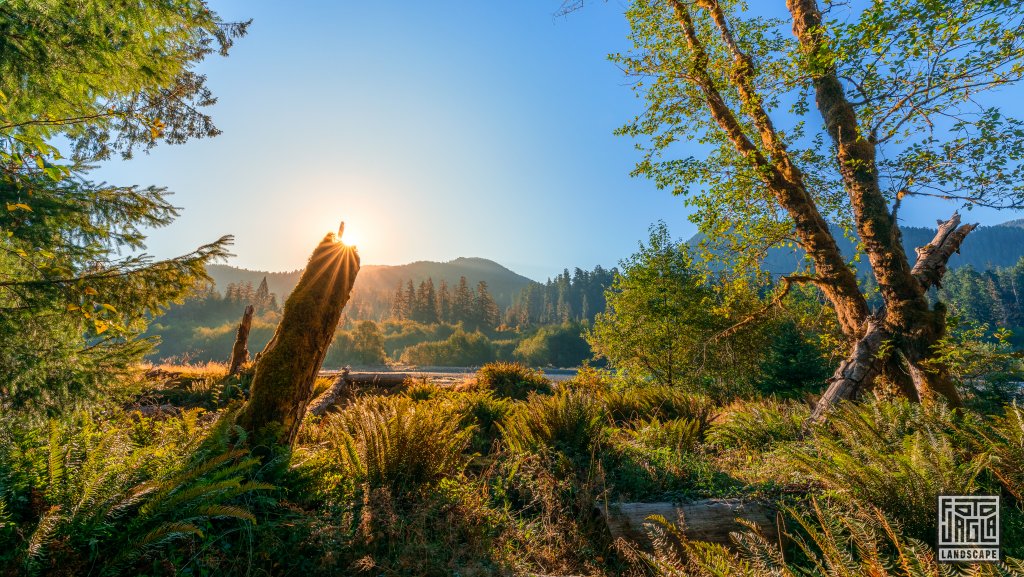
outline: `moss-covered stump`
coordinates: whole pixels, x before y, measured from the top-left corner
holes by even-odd
[[[329,233],[315,249],[301,278],[285,304],[282,319],[269,343],[256,360],[250,398],[238,414],[237,423],[254,435],[255,443],[292,446],[313,393],[314,382],[333,337],[343,309],[349,298],[360,264],[356,249],[340,243],[340,235]]]

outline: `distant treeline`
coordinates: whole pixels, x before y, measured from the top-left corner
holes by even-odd
[[[460,324],[473,329],[498,327],[501,320],[500,310],[490,293],[486,282],[478,281],[475,290],[470,288],[468,281],[464,275],[452,291],[443,279],[436,289],[432,278],[421,281],[416,288],[412,280],[407,280],[404,286],[400,283],[391,297],[389,319],[398,321],[409,320],[429,325],[439,323]]]
[[[597,314],[605,309],[605,290],[611,286],[617,272],[616,268],[606,269],[598,265],[591,272],[576,267],[570,274],[569,269],[543,283],[533,282],[527,285],[512,300],[511,306],[501,307],[491,293],[488,283],[481,281],[474,283],[463,276],[455,286],[449,286],[447,282],[429,277],[417,283],[410,279],[399,281],[391,291],[373,290],[357,290],[345,313],[348,318],[359,320],[392,321],[413,321],[426,324],[441,323],[460,324],[469,329],[495,329],[499,327],[529,327],[587,321],[592,322]]]
[[[997,267],[980,272],[969,266],[958,268],[947,273],[942,282],[942,287],[938,292],[938,298],[948,306],[951,312],[963,321],[979,325],[987,325],[990,329],[1003,328],[1008,329],[1014,333],[1014,341],[1018,347],[1024,344],[1024,257],[1014,265],[1006,267]]]
[[[605,310],[605,290],[610,287],[617,273],[617,269],[606,270],[598,264],[591,272],[575,268],[572,275],[567,268],[559,275],[543,284],[535,283],[526,287],[505,314],[506,323],[511,326],[526,326],[556,324],[585,321],[592,322],[597,314]]]
[[[597,266],[592,273],[578,269],[573,275],[567,271],[544,284],[535,283],[526,287],[512,305],[501,312],[484,280],[473,284],[463,276],[453,288],[429,278],[416,285],[411,279],[398,284],[392,294],[365,293],[347,308],[325,361],[325,367],[381,365],[390,361],[419,365],[472,366],[499,360],[516,360],[535,366],[576,366],[591,358],[591,351],[582,334],[596,314],[604,309],[604,292],[616,273]],[[225,360],[230,354],[239,318],[247,304],[257,307],[248,343],[251,351],[260,351],[269,341],[280,318],[279,298],[268,290],[265,278],[256,288],[249,282],[227,284],[223,294],[210,285],[182,304],[175,306],[151,324],[148,334],[162,340],[152,358],[199,362]]]

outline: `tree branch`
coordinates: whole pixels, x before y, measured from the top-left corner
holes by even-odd
[[[697,34],[688,6],[681,0],[670,0],[676,16],[694,60],[692,67],[693,81],[702,91],[712,117],[726,134],[738,152],[754,164],[768,188],[793,221],[801,246],[814,261],[816,274],[821,281],[818,285],[835,307],[843,332],[851,339],[859,337],[869,312],[853,271],[847,265],[826,223],[805,186],[802,173],[791,163],[785,148],[753,87],[753,63],[740,49],[733,38],[717,2],[702,0],[702,5],[711,12],[724,39],[738,61],[733,80],[761,136],[762,143],[773,157],[770,161],[747,135],[744,128],[716,87],[708,69],[709,57]]]
[[[938,221],[938,231],[933,239],[926,246],[915,248],[918,258],[911,272],[925,290],[933,286],[941,288],[941,280],[947,270],[948,261],[954,254],[959,253],[961,245],[966,236],[976,228],[978,224],[967,224],[960,226],[961,218],[958,212],[954,212],[951,218],[946,221]]]

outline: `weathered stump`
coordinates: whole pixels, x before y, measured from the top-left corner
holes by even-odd
[[[771,508],[758,502],[746,502],[736,499],[708,499],[684,504],[664,502],[652,503],[613,503],[597,505],[606,522],[613,538],[623,538],[647,549],[651,545],[649,532],[645,525],[651,516],[660,516],[678,525],[687,539],[731,545],[730,533],[743,531],[748,529],[737,522],[737,518],[754,523],[766,538],[773,541],[778,539],[778,529],[776,523],[776,512]]]
[[[255,363],[250,399],[238,414],[237,423],[255,435],[255,443],[292,446],[312,395],[315,380],[334,335],[343,308],[348,300],[359,269],[359,257],[355,248],[340,243],[340,236],[329,233],[314,251],[297,285],[285,303],[281,321],[272,338]]]
[[[253,305],[248,305],[244,310],[242,318],[238,327],[230,361],[228,375],[231,376],[239,373],[243,364],[249,360],[249,352],[247,346],[249,334],[255,309]]]

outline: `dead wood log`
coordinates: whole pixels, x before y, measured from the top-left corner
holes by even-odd
[[[249,360],[249,352],[247,347],[249,334],[255,309],[253,305],[249,305],[245,307],[243,315],[237,330],[236,337],[231,356],[228,374],[230,376],[236,375],[241,369],[242,365]]]
[[[237,415],[237,424],[254,434],[254,445],[292,445],[312,395],[314,383],[334,334],[343,308],[348,301],[360,266],[358,253],[354,248],[340,243],[340,234],[329,233],[315,249],[297,285],[285,303],[281,321],[272,338],[256,361],[250,398]]]
[[[323,416],[330,409],[338,404],[341,400],[352,397],[356,394],[355,388],[352,383],[348,380],[349,373],[348,369],[344,369],[338,376],[333,384],[325,391],[310,403],[306,414],[317,416]]]
[[[649,550],[651,543],[651,537],[647,526],[653,522],[648,519],[653,516],[660,516],[673,523],[677,523],[686,537],[691,540],[731,545],[730,533],[748,530],[736,520],[742,519],[755,524],[764,536],[771,541],[778,541],[778,529],[776,521],[776,511],[768,505],[756,502],[747,502],[737,499],[708,499],[684,504],[666,502],[650,503],[613,503],[597,505],[613,538],[623,538]]]

